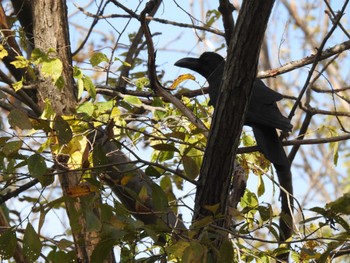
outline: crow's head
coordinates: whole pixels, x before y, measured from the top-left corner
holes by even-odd
[[[200,74],[208,80],[215,71],[219,68],[223,68],[224,62],[225,64],[224,58],[220,55],[213,52],[205,52],[198,58],[187,57],[179,60],[175,63],[175,66],[186,68],[190,69]]]
[[[222,78],[224,67],[225,62],[224,58],[220,55],[213,52],[205,52],[198,58],[187,57],[179,60],[175,63],[175,66],[186,68],[190,69],[200,74],[208,80],[209,86],[209,94],[210,100],[209,105],[215,106],[218,96],[219,89]]]

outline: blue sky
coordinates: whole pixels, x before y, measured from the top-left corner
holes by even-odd
[[[150,22],[150,28],[153,33],[157,32],[162,33],[153,38],[157,51],[157,63],[160,69],[165,71],[164,80],[173,80],[179,75],[190,71],[172,66],[175,61],[189,54],[193,56],[207,50],[212,50],[225,43],[223,38],[206,32],[205,41],[200,41],[192,29],[185,29],[170,25],[166,25],[156,22]],[[276,67],[289,61],[299,59],[314,52],[316,48],[303,44],[303,35],[300,30],[294,30],[293,22],[280,1],[276,2],[267,31],[272,67]],[[96,45],[96,51],[101,51],[108,54],[115,43],[108,41],[104,42],[102,37],[113,35],[118,39],[118,34],[129,21],[124,18],[118,19],[108,19],[108,22],[104,21],[99,22],[90,40]],[[194,10],[196,18],[201,19],[199,1],[193,1],[194,6],[190,8],[189,1],[178,1],[184,10],[180,9],[172,0],[164,2],[157,13],[156,17],[184,23],[191,23],[190,17],[185,13]],[[72,17],[71,36],[72,50],[74,50],[87,32],[76,26],[88,28],[93,20],[82,14],[78,14]],[[283,81],[293,83],[288,90],[279,92],[296,93],[300,88],[310,67],[306,67],[278,77]],[[51,236],[64,232],[67,221],[58,212],[50,213],[49,220],[45,226],[45,231]],[[293,169],[295,196],[301,199],[309,188],[307,175],[295,165]],[[124,32],[120,37],[119,42],[120,49],[116,51],[116,57],[125,52],[129,44],[128,34],[136,31],[139,27],[139,22],[132,20]],[[272,198],[277,201],[278,189],[274,194],[272,185],[269,179],[264,179],[267,186],[267,190],[261,201],[271,202]],[[317,26],[324,14],[324,10],[319,10],[315,13],[305,14],[300,10],[301,15],[309,16],[309,26]],[[347,39],[338,29],[326,47],[329,47]],[[199,84],[189,80],[183,85],[190,89],[197,89],[200,85],[204,85],[204,79],[197,75],[196,80]],[[249,178],[249,188],[256,193],[257,177],[252,174]],[[72,3],[82,6],[87,2],[82,0],[80,1],[71,1],[69,5],[69,13],[71,14],[77,10]],[[217,8],[218,1],[206,1],[205,10]],[[349,65],[340,65],[340,75],[349,76]],[[186,184],[184,192],[177,192],[180,196],[194,191],[194,187],[190,184]],[[104,15],[124,12],[117,8],[113,8],[111,4]],[[312,205],[317,204],[323,206],[322,202],[318,202],[317,190],[313,194],[315,199],[307,204]],[[322,168],[323,163],[315,162],[313,157],[310,157],[310,166]],[[120,1],[127,6],[136,5],[140,1]],[[345,172],[341,162],[335,169],[344,174]],[[150,158],[149,150],[141,152],[145,159]],[[342,1],[333,1],[334,9],[338,9]],[[88,8],[88,12],[95,12],[96,8],[94,3]],[[27,206],[23,208],[23,214],[29,213],[31,207]],[[183,210],[186,214],[186,220],[191,221],[190,212]],[[334,189],[329,188],[332,196],[339,196],[343,193],[333,193]],[[81,64],[82,68],[92,69],[88,64]],[[221,29],[221,19],[214,25]],[[45,195],[59,195],[46,190]],[[280,55],[285,50],[289,51],[287,56]],[[146,59],[148,53],[142,52],[141,56]],[[300,158],[296,160],[296,164],[303,162]],[[225,48],[219,52],[225,56]],[[301,146],[306,150],[312,146]],[[320,97],[320,105],[324,97]],[[319,178],[322,183],[325,178]],[[143,6],[146,1],[141,1]],[[316,133],[311,133],[312,138]],[[201,31],[196,32],[201,35]],[[325,154],[330,154],[331,150]]]
[[[159,68],[165,71],[164,80],[173,80],[180,74],[190,72],[185,69],[180,69],[173,66],[176,60],[189,54],[193,55],[217,48],[224,43],[224,38],[205,32],[205,38],[201,40],[198,36],[203,36],[201,31],[197,31],[197,36],[192,29],[178,27],[151,21],[150,26],[152,33],[161,33],[153,38],[157,55],[157,64]],[[304,34],[296,28],[293,21],[280,1],[276,1],[267,30],[267,35],[272,67],[277,67],[290,61],[302,58],[315,52],[315,47],[303,44]],[[194,16],[198,19],[202,19],[199,2],[193,1],[192,7],[189,1],[176,1],[181,7],[180,9],[175,1],[165,1],[158,10],[156,17],[172,21],[191,24],[191,20],[187,12],[194,12]],[[117,57],[129,46],[128,32],[135,32],[139,27],[139,21],[129,21],[123,17],[118,19],[108,19],[108,23],[101,20],[95,30],[116,35],[128,24],[126,29],[119,39],[119,44],[122,48],[115,53]],[[305,67],[276,78],[292,83],[288,90],[279,90],[280,92],[295,96],[302,85],[310,67]],[[298,12],[300,16],[307,19],[309,28],[314,28],[318,26],[322,29],[325,6],[313,12],[302,11],[304,6],[299,6]],[[293,169],[295,190],[295,196],[303,196],[308,188],[307,179],[300,170]],[[338,30],[326,45],[326,48],[346,40],[344,34]],[[92,19],[82,15],[78,15],[72,18],[75,23],[88,27],[91,23]],[[190,89],[197,88],[201,85],[205,85],[204,80],[201,76],[195,75],[199,85],[192,81],[187,81],[184,86]],[[141,3],[138,14],[147,1],[121,1],[124,5],[130,7]],[[270,202],[272,197],[271,184],[269,180],[265,179],[266,184],[270,186],[266,195],[261,199]],[[213,1],[204,1],[204,10],[217,8],[218,3]],[[72,33],[71,38],[73,47],[83,37],[80,33]],[[105,15],[116,13],[124,14],[123,10],[111,7],[105,13]],[[250,188],[255,192],[256,182],[256,176],[249,176]],[[92,37],[94,43],[98,44],[101,39],[101,34],[95,33]],[[110,42],[108,47],[102,45],[102,51],[107,53],[114,44]],[[338,10],[341,5],[340,1],[333,1],[334,10]],[[320,166],[321,170],[322,164],[315,162],[310,158],[311,165],[315,167]],[[214,26],[222,30],[222,23],[220,19]],[[96,10],[94,4],[87,9],[92,13]],[[85,1],[75,1],[79,6],[83,6]],[[146,51],[140,54],[145,60],[147,56]],[[226,52],[224,47],[220,52],[225,57]],[[75,7],[70,6],[70,14],[74,11]],[[320,34],[317,38],[319,42],[324,35]],[[149,152],[144,152],[145,159],[149,156]],[[312,146],[302,146],[305,150]],[[310,6],[313,1],[306,1]],[[340,164],[336,169],[342,169]],[[77,32],[73,26],[73,32]],[[348,74],[347,70],[342,74]],[[283,55],[286,50],[287,56]],[[301,160],[297,158],[296,163]]]

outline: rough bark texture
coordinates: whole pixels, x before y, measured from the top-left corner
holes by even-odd
[[[57,115],[70,114],[75,107],[76,101],[74,90],[74,83],[72,73],[72,63],[69,39],[66,4],[65,1],[59,1],[47,0],[43,1],[39,0],[35,0],[33,3],[33,23],[34,43],[36,48],[39,48],[46,53],[51,47],[57,51],[58,58],[60,58],[63,64],[63,72],[64,86],[62,90],[60,90],[53,84],[51,80],[42,76],[38,78],[42,82],[39,86],[39,92],[42,99],[49,99]]]
[[[226,210],[231,174],[233,174],[235,157],[243,124],[245,112],[249,101],[254,81],[257,71],[257,64],[261,45],[268,20],[274,1],[270,0],[263,1],[257,0],[246,0],[243,3],[231,41],[228,53],[227,61],[218,101],[215,111],[207,146],[202,164],[195,202],[195,211],[194,220],[212,214],[203,207],[209,205],[220,204],[219,213],[225,214]],[[217,223],[222,227],[225,223],[222,221]]]
[[[60,58],[63,64],[63,69],[62,76],[64,80],[64,86],[62,90],[58,89],[54,84],[51,79],[45,77],[39,73],[38,91],[42,100],[48,99],[51,103],[53,109],[57,115],[71,114],[76,104],[76,99],[74,91],[74,82],[72,72],[72,64],[68,28],[67,11],[66,2],[63,0],[55,1],[57,0],[35,0],[33,3],[33,21],[34,43],[35,47],[45,52],[53,48],[56,50],[58,58]],[[99,196],[88,196],[88,197],[73,198],[66,201],[66,207],[72,230],[78,262],[89,262],[90,257],[99,239],[98,233],[94,231],[87,231],[86,224],[85,213],[86,209],[94,209],[88,206],[95,206],[88,201]],[[56,168],[60,175],[59,178],[64,196],[69,197],[68,193],[71,188],[79,184],[81,176],[80,174],[70,172],[66,166],[67,157],[58,155],[56,158]]]
[[[226,44],[229,45],[232,35],[234,28],[234,22],[232,13],[235,9],[236,10],[234,6],[230,2],[229,0],[220,0],[219,2],[220,4],[218,9],[222,15],[223,24],[225,32],[225,36]]]

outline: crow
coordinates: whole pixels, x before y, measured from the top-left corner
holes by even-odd
[[[290,168],[290,164],[278,135],[276,129],[286,132],[291,132],[292,126],[289,119],[282,115],[277,106],[276,102],[281,100],[284,97],[279,93],[268,88],[260,79],[255,79],[250,102],[249,103],[244,124],[252,127],[255,138],[260,152],[274,165],[280,185],[284,188],[280,194],[282,206],[281,210],[280,225],[281,230],[280,241],[284,241],[289,238],[292,234],[291,220],[293,203],[293,194],[292,177]],[[209,95],[210,99],[209,104],[215,107],[217,102],[218,97],[220,90],[220,85],[223,77],[225,62],[224,58],[219,54],[212,52],[205,52],[198,58],[187,57],[179,60],[175,63],[175,66],[189,69],[194,71],[205,77],[209,85]]]

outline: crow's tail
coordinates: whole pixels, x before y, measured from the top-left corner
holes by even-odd
[[[279,182],[281,186],[281,191],[280,195],[281,199],[281,205],[280,226],[281,230],[280,235],[280,241],[284,241],[289,238],[292,234],[292,228],[293,198],[292,196],[293,194],[292,175],[290,169],[290,163],[283,148],[282,144],[275,129],[273,128],[261,125],[252,125],[253,130],[256,141],[258,146],[260,150],[265,156],[275,167]]]

